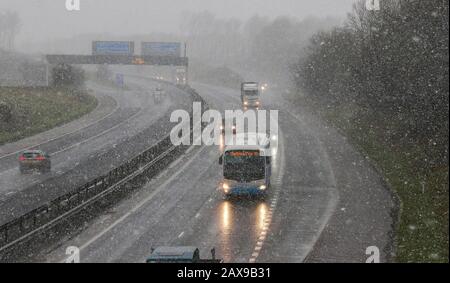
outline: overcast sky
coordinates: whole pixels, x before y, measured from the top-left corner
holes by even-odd
[[[236,17],[244,20],[256,14],[273,18],[282,15],[289,15],[300,19],[310,16],[345,16],[351,9],[352,4],[356,0],[81,0],[81,12],[70,12],[66,10],[65,5],[66,0],[0,0],[0,11],[13,10],[20,14],[22,25],[18,42],[33,42],[40,39],[53,39],[63,37],[70,37],[76,34],[92,32],[106,32],[119,35],[124,34],[138,34],[152,32],[178,32],[180,15],[185,11],[196,12],[207,10],[222,18]]]

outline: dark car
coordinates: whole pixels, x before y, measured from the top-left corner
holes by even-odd
[[[40,150],[25,150],[19,157],[19,163],[20,173],[24,173],[29,170],[34,170],[36,169],[43,173],[49,172],[51,169],[51,163],[50,156],[44,152]]]

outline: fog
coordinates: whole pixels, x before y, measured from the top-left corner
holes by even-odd
[[[179,33],[183,15],[207,11],[220,18],[235,18],[244,22],[255,14],[273,19],[279,16],[290,16],[301,20],[308,17],[344,17],[350,10],[354,0],[261,0],[230,0],[224,1],[212,0],[171,0],[167,1],[145,0],[81,0],[81,10],[69,12],[65,6],[65,0],[0,0],[0,12],[8,11],[17,12],[20,18],[20,30],[16,38],[15,49],[24,52],[48,52],[55,51],[55,40],[63,38],[70,38],[83,34],[99,34],[99,33],[117,36],[154,33]],[[56,51],[65,52],[65,46],[58,46]]]

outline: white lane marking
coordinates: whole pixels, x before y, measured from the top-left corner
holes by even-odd
[[[199,218],[201,214],[199,213],[198,212],[195,216],[195,218]]]
[[[185,154],[189,154],[194,148],[194,146],[190,146],[186,151]]]
[[[133,214],[146,204],[146,203],[152,199],[160,192],[171,182],[180,175],[182,171],[183,171],[195,160],[196,156],[200,154],[207,147],[204,147],[200,150],[191,158],[174,174],[156,189],[146,198],[143,200],[136,206],[131,210],[118,219],[106,228],[101,232],[96,235],[80,247],[80,251],[83,250],[90,245],[99,239],[131,215]]]
[[[178,165],[182,160],[180,157],[179,159],[172,163],[168,168],[171,169]]]
[[[143,109],[141,107],[140,110],[136,113],[129,117],[125,120],[111,128],[108,129],[96,135],[84,140],[79,142],[75,144],[70,145],[69,147],[64,148],[49,155],[53,156],[56,155],[60,153],[79,146],[101,136],[106,134],[106,133],[110,132],[126,123],[127,123],[132,119],[136,117],[142,113]]]
[[[258,240],[254,249],[254,251],[249,260],[249,263],[255,263],[260,254],[261,251],[267,237],[267,233],[272,222],[272,218],[278,202],[278,198],[282,185],[282,181],[284,174],[285,160],[284,149],[283,138],[279,138],[281,145],[282,143],[280,155],[279,175],[275,182],[277,190],[274,194],[269,211],[265,217],[263,226],[259,235]],[[279,136],[282,137],[281,129],[279,132]]]
[[[105,116],[79,129],[61,135],[43,142],[32,146],[29,146],[15,152],[9,153],[0,157],[0,160],[5,158],[19,153],[31,148],[35,148],[48,143],[72,134],[79,132],[88,128],[104,120],[109,117],[116,112],[117,112],[120,107],[119,106],[117,102],[113,97],[109,96],[107,96],[113,99],[116,103],[116,107],[114,108],[112,112],[111,112]]]
[[[183,237],[184,233],[184,231],[180,233],[177,238],[179,238]]]

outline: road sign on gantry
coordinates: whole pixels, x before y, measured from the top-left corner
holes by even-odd
[[[161,56],[176,57],[180,57],[181,55],[181,44],[176,42],[142,42],[141,45],[141,54],[144,56]]]
[[[119,73],[117,73],[116,76],[116,85],[119,87],[124,87],[124,75]]]
[[[95,55],[133,55],[134,53],[134,42],[126,41],[94,41],[92,44],[92,54]]]

